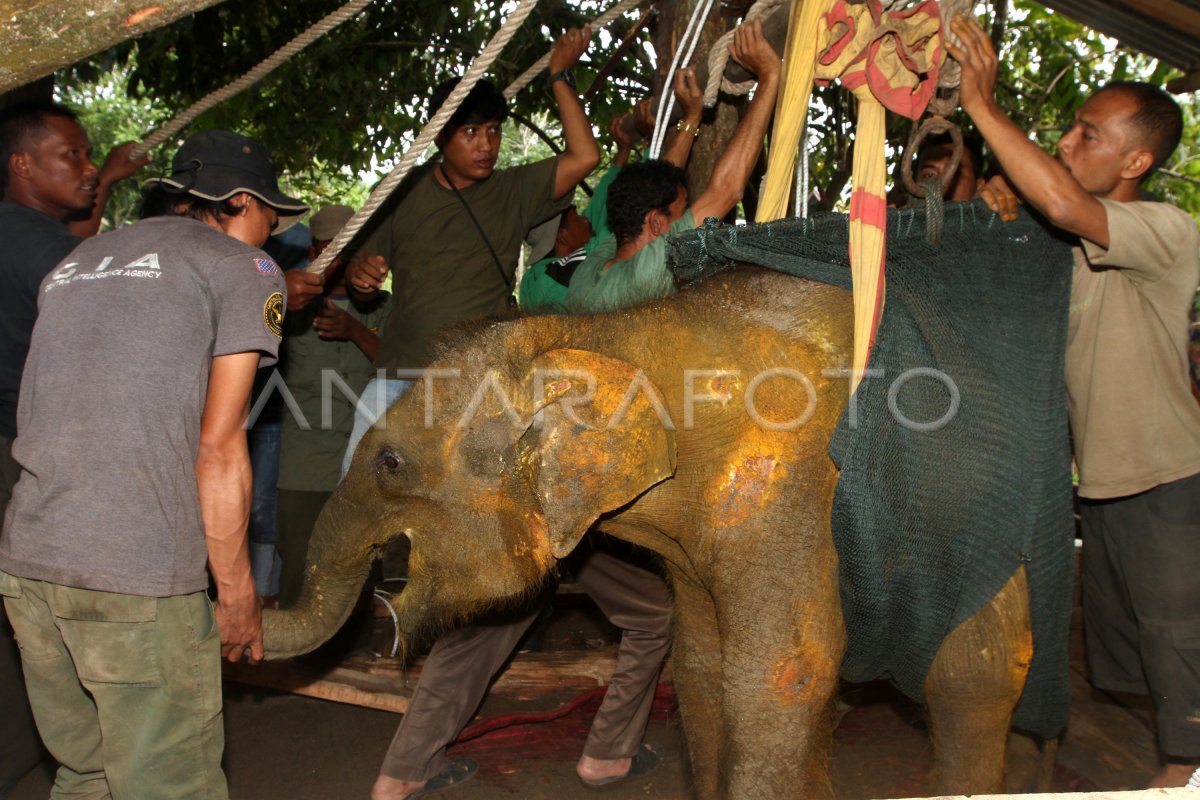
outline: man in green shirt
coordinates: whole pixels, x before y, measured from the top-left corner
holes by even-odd
[[[609,225],[614,234],[592,250],[574,275],[564,303],[569,313],[591,313],[612,311],[669,295],[674,291],[673,280],[665,265],[668,239],[710,217],[723,218],[739,202],[751,170],[760,153],[766,128],[773,110],[780,77],[781,60],[764,37],[758,20],[738,27],[732,51],[733,58],[758,76],[758,85],[746,113],[716,165],[707,189],[689,205],[683,172],[678,166],[657,159],[628,166],[612,184],[607,201]]]
[[[325,292],[303,308],[288,311],[283,322],[285,345],[280,361],[287,388],[294,402],[282,419],[280,463],[278,470],[275,549],[281,560],[278,601],[286,609],[299,598],[308,545],[316,519],[339,480],[342,459],[354,419],[355,399],[373,375],[371,364],[379,349],[379,336],[389,295],[382,291],[365,304],[348,298],[344,284],[345,262],[338,257],[325,271],[322,285]],[[309,221],[312,239],[307,258],[316,259],[355,212],[353,208],[338,204],[319,209]]]
[[[634,111],[613,119],[609,132],[618,146],[612,165],[593,190],[592,198],[581,216],[572,208],[564,212],[549,256],[536,261],[524,274],[518,294],[521,310],[534,313],[566,313],[565,300],[571,279],[588,254],[612,234],[608,224],[607,199],[610,186],[628,162],[639,135],[653,131],[654,119],[651,99],[647,98],[637,104]],[[674,90],[683,112],[674,136],[662,156],[662,160],[684,167],[699,129],[703,105],[703,92],[692,68],[682,68],[676,74]]]
[[[411,386],[420,369],[428,366],[432,341],[439,329],[466,320],[507,311],[518,257],[527,231],[566,208],[576,185],[599,164],[599,151],[575,88],[571,70],[586,49],[591,29],[572,30],[558,39],[551,50],[549,85],[558,107],[566,144],[562,154],[538,162],[497,170],[502,124],[508,113],[504,97],[492,83],[479,81],[435,140],[441,156],[414,173],[393,196],[390,211],[374,222],[372,233],[348,268],[347,282],[351,297],[367,301],[378,292],[390,269],[392,276],[392,297],[375,368],[385,374],[365,387],[342,469],[344,475],[359,440],[371,424]],[[431,98],[431,117],[458,83],[456,79],[442,83]]]

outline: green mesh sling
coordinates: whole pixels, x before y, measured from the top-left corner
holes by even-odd
[[[832,511],[833,534],[840,561],[840,589],[849,642],[841,676],[853,682],[888,677],[909,697],[923,702],[925,677],[943,637],[992,598],[1022,563],[1027,567],[1035,655],[1013,724],[1039,736],[1055,737],[1065,725],[1070,700],[1067,647],[1073,573],[1073,522],[1070,460],[1063,371],[1072,262],[1069,245],[1027,215],[1006,224],[977,202],[947,204],[940,246],[926,240],[924,208],[888,211],[886,252],[887,300],[869,367],[882,373],[864,380],[834,433],[830,453],[841,472]],[[844,215],[827,215],[810,220],[787,220],[740,228],[706,225],[674,241],[669,259],[678,283],[687,285],[743,261],[849,289],[848,222]]]

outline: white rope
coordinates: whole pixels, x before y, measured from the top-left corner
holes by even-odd
[[[732,96],[743,96],[749,93],[757,83],[753,79],[735,83],[723,77],[730,57],[729,46],[733,43],[736,27],[721,36],[713,45],[709,52],[707,81],[703,102],[704,106],[710,108],[716,104],[719,92],[723,91]],[[744,17],[742,24],[764,16],[790,0],[756,0]]]
[[[374,189],[361,209],[347,222],[321,254],[304,269],[311,273],[323,273],[330,263],[355,236],[379,206],[385,202],[391,193],[404,179],[444,127],[467,95],[491,65],[536,5],[538,0],[520,0],[519,4],[478,56],[439,109],[424,127],[396,166]]]
[[[671,113],[676,99],[673,89],[674,78],[677,69],[687,67],[701,38],[703,28],[715,0],[704,0],[704,5],[697,4],[677,48],[663,87],[654,132],[647,153],[648,158],[654,159],[659,157],[665,138]],[[681,61],[680,56],[686,46],[686,52]]]
[[[550,52],[548,52],[510,84],[503,92],[506,100],[511,100],[526,87],[548,66],[550,58]],[[624,13],[641,4],[645,0],[622,0],[590,23],[594,31],[604,28]]]
[[[798,165],[796,181],[795,216],[806,220],[809,215],[808,205],[810,176],[809,162],[809,149],[807,119],[807,115],[801,131],[798,160]]]
[[[393,658],[397,656],[399,651],[400,633],[398,615],[393,606],[390,600],[394,595],[390,592],[376,587],[372,592],[374,600],[382,603],[387,610],[392,620],[393,626],[393,642],[389,656]]]
[[[171,139],[201,114],[245,90],[333,29],[354,16],[371,2],[371,0],[351,0],[305,30],[242,76],[227,85],[204,96],[132,149],[130,159],[138,160],[155,147]]]

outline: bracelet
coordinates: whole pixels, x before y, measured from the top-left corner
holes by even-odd
[[[681,133],[691,133],[694,138],[698,136],[700,131],[698,126],[693,126],[682,119],[680,119],[675,126],[677,131]]]

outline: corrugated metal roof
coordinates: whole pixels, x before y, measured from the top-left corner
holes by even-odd
[[[1070,0],[1038,0],[1041,4],[1076,20],[1119,41],[1123,44],[1144,52],[1187,73],[1200,71],[1200,0]]]

